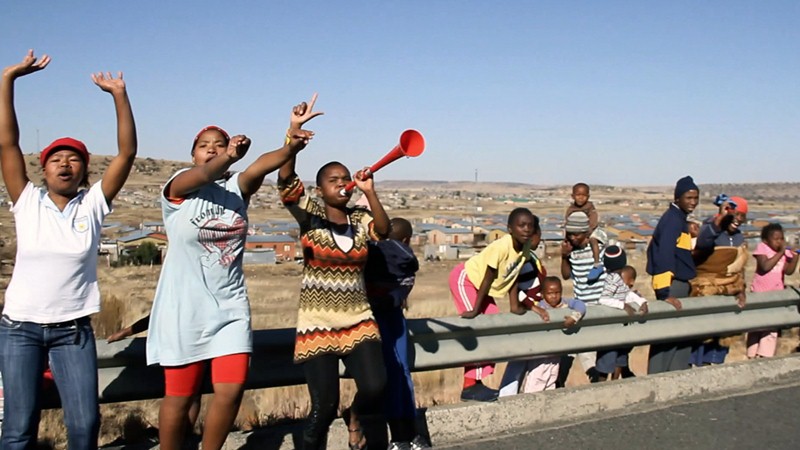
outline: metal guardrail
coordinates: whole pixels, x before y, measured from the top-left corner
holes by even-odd
[[[467,363],[486,361],[502,361],[539,356],[707,337],[741,332],[749,330],[786,328],[800,324],[800,291],[788,288],[782,291],[748,294],[746,309],[740,310],[733,298],[718,296],[681,299],[683,307],[680,312],[663,302],[650,301],[648,315],[630,317],[624,311],[589,304],[586,316],[577,326],[564,331],[559,325],[564,320],[551,310],[551,323],[544,323],[534,312],[523,315],[503,314],[483,316],[468,320],[456,317],[409,319],[409,329],[412,342],[410,359],[414,372],[462,366]],[[159,398],[163,395],[163,370],[157,366],[145,366],[145,338],[136,338],[109,344],[98,340],[99,394],[101,402],[115,402]],[[301,367],[292,363],[295,333],[294,328],[254,331],[254,351],[247,385],[249,389],[305,384]]]

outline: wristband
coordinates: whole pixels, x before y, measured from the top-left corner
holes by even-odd
[[[291,137],[289,133],[290,130],[287,130],[286,134],[285,139],[284,145],[287,146],[289,145],[291,141]]]

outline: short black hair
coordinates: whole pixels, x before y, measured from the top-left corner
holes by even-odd
[[[330,168],[336,166],[340,166],[346,168],[345,165],[337,161],[332,161],[323,165],[318,171],[316,175],[316,183],[318,187],[322,184],[322,180],[326,171]]]
[[[572,190],[572,192],[579,188],[585,188],[587,191],[587,193],[590,193],[590,188],[588,184],[581,182],[580,182],[573,185]]]
[[[533,225],[535,234],[540,234],[541,232],[540,223],[539,218],[528,209],[523,207],[519,207],[512,210],[508,217],[507,222],[507,226],[511,227],[514,221],[520,216],[524,215],[528,215],[533,218]]]
[[[620,273],[625,272],[629,272],[634,279],[638,278],[637,277],[637,273],[636,269],[632,266],[630,265],[626,265],[621,269]]]
[[[763,227],[761,231],[761,237],[762,241],[766,241],[772,234],[779,231],[782,232],[784,231],[780,223],[769,223]]]
[[[542,288],[545,285],[550,283],[555,284],[562,286],[562,284],[561,279],[555,276],[546,276],[542,282]]]
[[[404,218],[396,217],[397,218],[392,218],[390,222],[391,226],[391,230],[389,234],[389,238],[392,239],[402,241],[406,239],[410,239],[413,233],[413,228],[410,222]]]

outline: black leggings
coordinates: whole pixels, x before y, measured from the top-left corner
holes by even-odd
[[[339,359],[343,361],[348,373],[353,377],[357,389],[352,408],[358,416],[383,412],[383,391],[386,386],[386,368],[383,363],[383,353],[380,342],[373,341],[360,344],[350,353],[343,356],[332,354],[318,356],[302,363],[308,385],[308,392],[311,396],[311,408],[303,435],[303,449],[325,449],[327,443],[328,429],[336,416],[336,412],[339,407]]]
[[[381,343],[376,341],[359,344],[351,353],[344,356],[329,354],[314,357],[303,364],[311,400],[311,409],[304,432],[304,450],[325,448],[328,430],[336,415],[339,402],[339,360],[342,359],[348,372],[354,379],[357,389],[352,408],[358,416],[381,413],[383,406],[383,395],[386,382],[386,373],[382,353]]]

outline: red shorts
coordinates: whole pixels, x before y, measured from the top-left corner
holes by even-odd
[[[165,395],[170,396],[188,397],[195,395],[198,391],[209,360],[205,360],[180,366],[164,367],[165,375]],[[211,368],[211,384],[223,383],[244,384],[246,379],[249,366],[250,353],[241,353],[218,357],[210,360]]]

